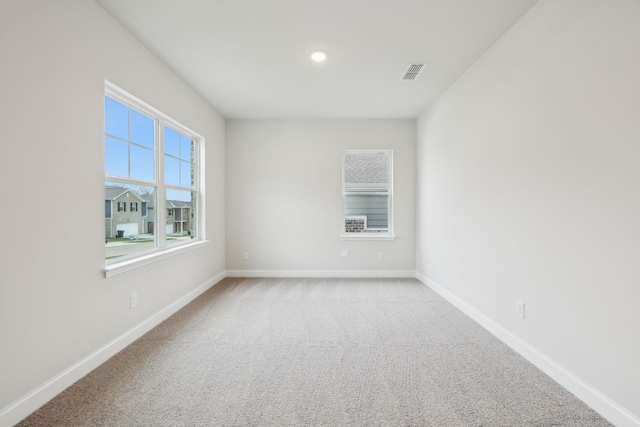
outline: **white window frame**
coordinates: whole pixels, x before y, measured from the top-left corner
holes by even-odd
[[[342,156],[342,192],[343,198],[341,222],[342,232],[340,236],[341,240],[395,240],[393,214],[393,162],[393,150],[389,149],[383,149],[373,150],[369,149],[365,150],[349,149],[351,150],[344,150]],[[354,195],[354,193],[345,191],[345,155],[351,153],[379,153],[381,152],[389,153],[390,162],[389,167],[388,191],[383,194],[388,196],[388,229],[384,232],[347,232],[345,229],[345,220],[348,218],[345,216],[346,200],[347,195]],[[366,193],[370,195],[374,193]]]
[[[153,181],[105,174],[105,182],[139,185],[154,187],[156,197],[155,216],[156,226],[154,227],[155,249],[136,253],[110,261],[105,259],[104,276],[109,277],[147,265],[206,245],[205,232],[205,219],[204,168],[204,160],[205,138],[110,82],[105,80],[105,89],[104,94],[154,119],[155,132],[154,151],[154,177]],[[196,145],[194,152],[194,186],[188,188],[164,183],[164,129],[165,125],[193,139]],[[195,237],[182,243],[166,247],[165,216],[158,213],[166,212],[166,188],[192,191],[196,192]]]

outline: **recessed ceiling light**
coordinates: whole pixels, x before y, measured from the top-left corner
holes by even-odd
[[[313,50],[310,55],[312,60],[316,62],[324,62],[326,59],[328,55],[326,51],[320,50]]]

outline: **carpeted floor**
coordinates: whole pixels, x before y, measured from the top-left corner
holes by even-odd
[[[411,279],[230,279],[226,279],[64,392],[18,425],[22,427],[56,426],[440,426],[610,426],[603,418],[418,281]]]

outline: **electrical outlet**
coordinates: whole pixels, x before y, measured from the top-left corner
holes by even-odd
[[[378,252],[378,260],[382,260],[384,259],[384,255],[383,252]]]
[[[244,252],[243,255],[243,260],[248,261],[249,259],[249,254],[248,252]]]
[[[516,313],[520,318],[524,319],[524,303],[520,301],[516,301]]]
[[[344,257],[348,257],[349,254],[348,249],[342,249],[341,252],[341,256]]]
[[[137,292],[135,292],[130,295],[130,308],[135,308],[137,305]]]

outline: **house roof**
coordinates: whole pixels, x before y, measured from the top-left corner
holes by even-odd
[[[171,208],[190,208],[192,203],[188,202],[174,200],[167,200],[166,203],[166,208],[170,209]]]
[[[132,190],[124,187],[114,186],[105,186],[105,200],[113,200],[128,192],[141,201],[147,202],[147,206],[151,209],[155,207],[155,197],[151,194],[146,193],[142,194],[139,194]],[[166,200],[166,209],[181,208],[191,208],[191,202],[187,202],[175,200]]]
[[[149,204],[151,207],[154,203],[155,199],[153,195],[148,193],[144,193],[139,196],[149,203]]]
[[[348,186],[351,184],[388,184],[389,168],[389,152],[372,152],[370,153],[346,153],[344,159],[345,184]]]
[[[124,187],[114,186],[105,186],[105,200],[114,200],[128,192],[136,198],[141,201],[145,201],[146,200],[134,191],[130,189]]]
[[[114,187],[109,186],[105,187],[105,198],[108,200],[113,200],[120,196],[128,191],[128,189],[121,187]]]

